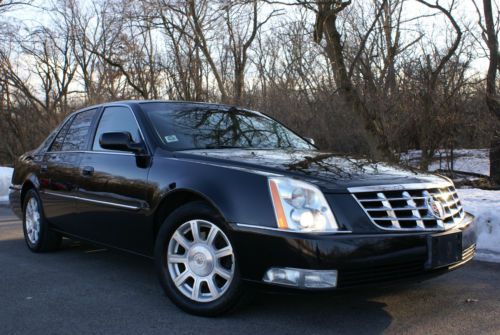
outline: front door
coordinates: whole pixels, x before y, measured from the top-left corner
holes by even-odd
[[[147,197],[147,177],[150,166],[132,152],[114,151],[103,149],[99,143],[100,136],[104,133],[111,132],[129,132],[135,142],[144,142],[137,121],[132,111],[127,107],[112,106],[104,109],[100,118],[93,141],[91,150],[84,154],[80,163],[80,171],[84,176],[79,182],[77,202],[78,220],[82,236],[94,241],[139,252],[144,252],[145,233],[144,210],[148,208]]]

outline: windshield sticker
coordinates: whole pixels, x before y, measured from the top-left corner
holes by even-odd
[[[164,137],[167,143],[178,142],[178,137],[177,139],[176,135],[168,135]]]

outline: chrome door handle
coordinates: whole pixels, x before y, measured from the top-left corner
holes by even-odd
[[[82,175],[86,176],[90,176],[93,175],[94,169],[92,166],[86,166],[84,167],[83,167],[82,171]]]

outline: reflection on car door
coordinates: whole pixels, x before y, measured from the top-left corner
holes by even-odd
[[[79,164],[82,157],[81,150],[84,150],[87,144],[89,131],[96,109],[92,109],[78,113],[67,121],[62,127],[48,151],[44,155],[40,163],[40,192],[45,216],[54,227],[68,233],[75,233],[74,219],[74,215],[76,208],[74,197],[76,187],[79,176]]]
[[[84,154],[80,163],[80,170],[86,175],[79,181],[78,194],[79,200],[77,204],[78,218],[82,236],[94,241],[142,253],[146,252],[145,248],[151,247],[145,235],[145,227],[143,211],[147,206],[147,184],[148,166],[141,164],[141,160],[132,152],[112,151],[101,148],[99,144],[99,139],[102,134],[108,132],[129,132],[135,142],[144,141],[134,114],[128,107],[111,106],[104,109],[98,123],[91,150]]]

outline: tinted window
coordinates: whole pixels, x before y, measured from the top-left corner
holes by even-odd
[[[70,151],[85,150],[89,136],[91,123],[97,109],[90,110],[78,113],[74,118],[68,131],[66,136],[61,151]]]
[[[212,106],[204,107],[189,105],[151,103],[143,104],[143,108],[164,144],[173,150],[205,149],[235,147],[240,148],[277,149],[315,149],[310,144],[276,121],[262,114],[245,110],[217,108]]]
[[[135,117],[130,109],[123,107],[107,107],[103,113],[98,126],[93,145],[93,150],[107,150],[100,147],[99,140],[103,133],[112,132],[128,132],[131,134],[133,141],[137,143],[141,142],[140,132]]]
[[[53,131],[42,143],[37,149],[37,152],[42,152],[47,150],[49,146],[52,142],[58,133],[57,131]]]
[[[56,137],[50,149],[50,151],[61,151],[65,137],[72,122],[73,118],[72,116],[62,127]]]

